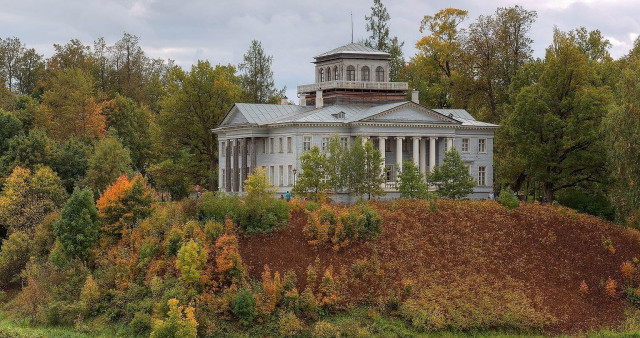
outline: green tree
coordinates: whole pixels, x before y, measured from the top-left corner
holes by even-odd
[[[26,95],[31,95],[36,88],[40,73],[44,70],[44,63],[41,55],[36,52],[33,48],[25,49],[17,61],[17,73],[16,71],[17,89],[18,93]]]
[[[380,150],[374,149],[373,144],[369,139],[364,146],[364,162],[363,193],[367,195],[369,200],[373,197],[383,196],[385,193],[382,186],[385,182],[386,178],[382,168],[383,160]]]
[[[343,158],[348,155],[346,152],[346,148],[343,144],[339,136],[336,134],[329,139],[327,147],[327,154],[325,155],[326,159],[323,169],[327,177],[326,184],[326,189],[336,192],[342,191],[346,185],[347,175],[349,168],[344,166],[348,160]]]
[[[71,193],[76,186],[80,185],[86,174],[88,167],[88,158],[92,150],[90,145],[76,138],[71,138],[66,141],[61,143],[53,143],[54,148],[47,161],[51,167],[60,177],[67,192]]]
[[[86,175],[87,184],[94,192],[97,196],[101,193],[120,176],[124,174],[130,174],[132,171],[130,153],[128,149],[124,147],[118,140],[112,137],[106,137],[98,142],[95,147],[94,152],[88,159],[88,167]]]
[[[0,228],[4,228],[9,234],[16,231],[30,231],[43,220],[46,215],[57,210],[63,205],[67,195],[58,176],[49,167],[40,167],[33,172],[27,168],[16,167],[11,174],[6,180],[0,195]]]
[[[22,132],[22,124],[20,120],[11,113],[0,110],[0,154],[4,154],[7,150],[9,146],[9,140],[18,135]]]
[[[75,189],[67,202],[61,212],[61,218],[54,224],[54,234],[63,246],[65,253],[75,258],[79,258],[86,261],[86,254],[91,247],[96,243],[99,237],[99,231],[98,212],[94,202],[93,195],[90,189]]]
[[[342,149],[345,151],[345,155],[341,157],[343,162],[341,165],[342,173],[345,177],[345,189],[349,194],[353,194],[356,196],[360,196],[364,193],[365,169],[365,152],[361,136],[357,137],[352,145]]]
[[[180,170],[191,179],[192,183],[207,185],[211,191],[215,191],[217,187],[217,175],[214,175],[218,166],[217,139],[211,129],[216,128],[234,103],[238,101],[241,91],[240,83],[235,74],[235,68],[229,65],[225,66],[218,65],[213,69],[208,61],[198,61],[197,65],[192,66],[191,71],[186,72],[177,67],[173,68],[169,75],[167,95],[162,101],[162,111],[158,119],[162,148],[168,153],[179,148],[185,149],[189,154],[189,163]],[[182,162],[172,162],[177,166]]]
[[[389,27],[390,16],[385,6],[383,5],[381,0],[374,0],[370,16],[365,16],[367,32],[370,32],[370,36],[363,42],[367,46],[389,53],[391,57],[389,75],[391,81],[395,81],[399,76],[400,72],[405,65],[402,49],[404,42],[399,42],[397,37],[390,38]]]
[[[249,48],[243,58],[243,62],[239,64],[238,68],[241,73],[240,80],[246,98],[249,102],[256,103],[277,103],[284,94],[284,90],[277,90],[274,85],[273,74],[271,67],[273,57],[265,54],[260,41],[252,40]]]
[[[114,99],[105,103],[103,113],[106,119],[106,127],[113,131],[113,134],[121,141],[123,145],[129,149],[134,169],[143,173],[151,155],[151,149],[150,128],[151,116],[149,112],[142,107],[137,106],[132,99],[117,94]]]
[[[456,149],[452,148],[451,150],[446,152],[443,160],[443,164],[435,167],[433,171],[428,178],[437,188],[437,192],[439,196],[455,199],[460,199],[465,197],[472,192],[476,184],[465,165]]]
[[[516,98],[514,110],[508,117],[504,123],[502,132],[508,137],[505,146],[512,148],[512,152],[524,163],[525,175],[529,178],[542,184],[545,195],[549,200],[553,200],[553,194],[559,190],[596,182],[601,182],[604,177],[605,159],[601,154],[605,151],[603,139],[600,134],[601,122],[612,102],[612,96],[609,88],[603,85],[597,71],[598,63],[591,61],[580,49],[573,36],[556,30],[554,34],[553,44],[547,49],[542,71],[535,83],[522,88]]]
[[[327,186],[324,167],[327,161],[326,154],[322,153],[317,146],[313,146],[310,150],[304,153],[300,156],[301,166],[301,172],[299,173],[292,192],[297,195],[308,197],[316,201],[321,200],[324,196],[326,194]]]
[[[0,39],[0,79],[4,80],[10,92],[14,90],[14,85],[18,70],[19,59],[24,52],[25,47],[19,39],[15,37],[12,38]]]
[[[10,174],[17,166],[32,169],[40,165],[48,163],[51,156],[54,145],[43,130],[39,129],[32,129],[27,136],[20,134],[10,139],[8,143],[6,151],[0,157],[0,169],[3,176]]]
[[[640,180],[640,85],[638,81],[640,74],[640,50],[636,52],[632,51],[624,62],[624,66],[618,83],[616,87],[618,94],[618,103],[610,109],[604,121],[602,131],[606,138],[607,160],[611,181],[610,197],[616,211],[617,218],[621,223],[640,229],[640,190],[637,185]],[[636,39],[636,45],[640,45],[640,39]]]
[[[416,166],[413,161],[404,161],[402,169],[398,176],[398,189],[402,198],[421,199],[427,198],[429,194],[428,189],[428,184],[426,180],[426,176],[420,172],[419,166]]]
[[[15,231],[6,239],[1,239],[0,248],[0,286],[5,286],[10,283],[16,282],[19,277],[21,272],[29,260],[30,254],[31,239],[28,234],[22,231]]]
[[[255,168],[254,172],[248,176],[244,183],[244,190],[246,193],[246,202],[251,205],[261,205],[264,207],[273,197],[273,195],[276,191],[273,186],[269,181],[265,170],[260,168]]]
[[[198,284],[200,279],[200,275],[206,264],[207,258],[207,250],[193,240],[191,240],[181,247],[177,254],[176,267],[180,272],[180,279],[188,285],[193,286]]]

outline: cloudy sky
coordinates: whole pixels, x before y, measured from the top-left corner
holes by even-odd
[[[104,37],[111,45],[127,32],[138,36],[145,51],[149,56],[174,59],[181,66],[188,67],[199,59],[207,59],[216,64],[238,64],[252,39],[261,40],[266,52],[274,56],[273,69],[277,87],[286,86],[288,98],[296,101],[296,85],[313,82],[312,57],[351,41],[350,13],[353,12],[355,41],[366,36],[364,16],[369,14],[372,0],[325,0],[319,1],[297,0],[269,0],[261,1],[239,0],[121,0],[117,1],[95,0],[0,0],[0,37],[15,36],[47,57],[52,54],[54,43],[63,44],[74,37],[90,45],[99,37]],[[421,36],[418,30],[422,18],[446,7],[453,7],[469,10],[469,18],[464,24],[472,23],[478,15],[494,13],[497,7],[519,4],[527,9],[537,11],[538,17],[530,32],[534,42],[535,56],[542,57],[551,40],[553,27],[568,30],[583,26],[591,30],[598,29],[613,43],[611,54],[616,58],[626,54],[640,31],[640,8],[638,0],[500,0],[493,1],[464,0],[383,0],[391,17],[390,26],[392,35],[405,42],[404,53],[407,58],[415,53],[415,43]]]

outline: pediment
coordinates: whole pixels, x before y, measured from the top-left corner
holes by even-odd
[[[238,106],[234,106],[229,112],[222,122],[221,121],[220,126],[237,125],[244,124],[248,124],[249,122],[248,120],[237,107]]]
[[[452,123],[459,124],[460,122],[448,116],[443,115],[430,109],[424,107],[413,103],[409,103],[378,113],[363,120],[363,121],[376,122],[391,122],[406,123],[410,122],[419,123],[436,123],[440,124],[447,123]]]

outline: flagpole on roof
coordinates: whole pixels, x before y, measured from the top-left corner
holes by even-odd
[[[353,19],[352,10],[351,13],[351,43],[353,43]]]

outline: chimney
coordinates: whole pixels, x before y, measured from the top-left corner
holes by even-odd
[[[316,108],[321,108],[323,107],[323,103],[322,90],[317,90],[316,93],[315,101],[316,103]]]
[[[280,103],[282,105],[287,105],[288,103],[288,98],[285,96],[281,98]]]
[[[301,94],[299,100],[299,105],[302,106],[306,106],[306,96],[305,94]]]
[[[411,100],[411,101],[417,104],[419,104],[419,91],[415,89],[413,91],[412,89]]]

